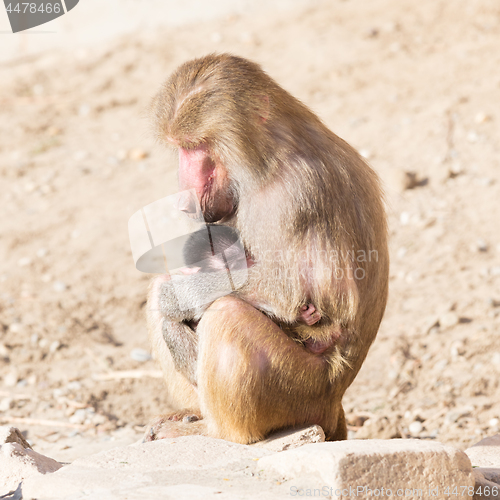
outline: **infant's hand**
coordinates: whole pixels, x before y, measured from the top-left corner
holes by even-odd
[[[309,326],[311,326],[318,322],[321,318],[320,312],[318,312],[313,304],[309,304],[301,307],[299,315],[297,319],[298,322],[304,323]]]

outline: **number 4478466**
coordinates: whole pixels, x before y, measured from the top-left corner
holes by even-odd
[[[31,13],[33,14],[38,12],[43,13],[55,13],[57,14],[61,12],[61,4],[57,2],[54,3],[48,2],[44,5],[43,3],[38,6],[34,3],[9,3],[6,9],[8,13],[16,12],[19,13]]]

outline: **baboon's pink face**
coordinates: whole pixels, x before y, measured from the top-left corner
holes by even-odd
[[[231,214],[234,209],[234,202],[231,194],[230,183],[225,169],[221,163],[211,156],[209,148],[206,144],[201,144],[191,149],[179,148],[179,186],[181,190],[194,189],[202,210],[204,217],[207,222],[216,222]],[[182,210],[188,212],[189,207],[178,207]]]

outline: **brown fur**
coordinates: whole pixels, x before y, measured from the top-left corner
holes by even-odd
[[[199,344],[196,365],[198,395],[182,381],[183,376],[173,370],[172,357],[162,344],[156,323],[163,320],[154,306],[159,288],[153,284],[149,297],[150,334],[156,354],[165,369],[167,384],[179,408],[197,406],[199,400],[207,434],[243,443],[259,440],[274,429],[309,423],[322,424],[328,439],[344,439],[347,433],[340,399],[358,372],[375,337],[385,309],[388,289],[388,260],[386,219],[378,177],[351,146],[331,132],[308,108],[284,90],[255,64],[241,58],[225,54],[212,55],[183,64],[166,82],[152,104],[158,138],[184,152],[179,172],[181,190],[199,181],[198,195],[206,220],[234,225],[256,264],[249,271],[249,282],[237,297],[223,297],[210,306],[198,325]],[[321,355],[312,354],[285,334],[276,324],[294,322],[302,305],[312,302],[322,317],[315,326],[301,325],[297,332],[302,340],[329,346]],[[274,323],[249,303],[254,304],[274,318]]]

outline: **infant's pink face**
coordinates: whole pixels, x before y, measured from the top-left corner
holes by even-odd
[[[180,272],[185,275],[190,275],[195,274],[201,270],[201,267],[184,267],[179,269]]]

